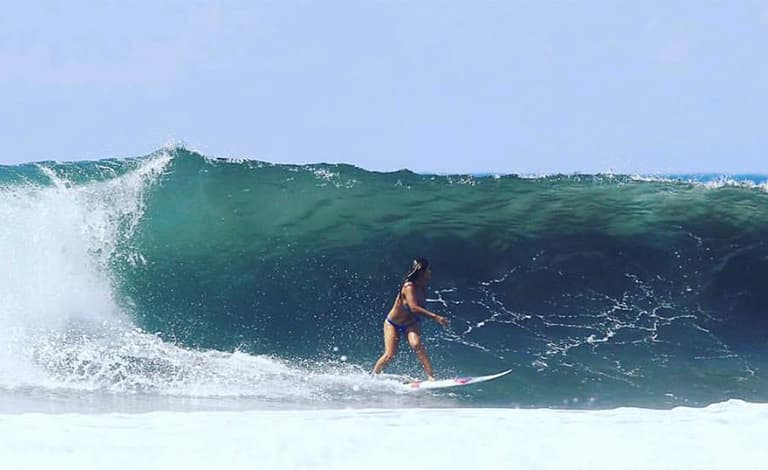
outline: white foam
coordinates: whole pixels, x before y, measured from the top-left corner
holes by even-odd
[[[279,359],[236,352],[202,351],[184,348],[143,331],[135,325],[127,308],[131,300],[118,298],[116,281],[111,270],[116,261],[141,264],[143,255],[131,246],[131,239],[144,215],[147,191],[172,161],[172,153],[162,152],[136,163],[136,168],[120,176],[112,175],[106,180],[78,183],[64,177],[60,167],[40,165],[39,170],[49,178],[50,185],[16,185],[0,187],[0,251],[4,265],[0,272],[0,390],[18,390],[31,387],[39,394],[75,391],[122,393],[149,393],[166,396],[209,397],[246,397],[271,401],[316,402],[330,401],[349,395],[350,391],[387,390],[397,382],[374,381],[365,373],[349,365],[338,368],[332,364],[319,365],[289,365]]]
[[[734,177],[726,175],[721,175],[715,178],[708,180],[702,180],[700,179],[670,176],[652,175],[633,175],[629,178],[634,181],[641,182],[678,183],[683,183],[708,189],[717,189],[731,187],[758,190],[764,192],[768,192],[768,178],[761,181]]]
[[[149,185],[164,169],[172,158],[166,152],[144,161],[133,171],[104,181],[77,185],[61,176],[52,168],[40,165],[40,170],[50,178],[51,186],[22,185],[0,188],[0,248],[5,266],[0,271],[0,345],[0,387],[46,384],[50,376],[39,367],[39,356],[50,338],[85,330],[112,330],[132,327],[115,299],[113,281],[109,273],[109,265],[117,254],[117,248],[133,234],[143,213],[145,193]],[[129,250],[121,254],[131,256]]]
[[[627,408],[601,411],[581,411],[488,409],[324,410],[313,411],[177,412],[156,412],[143,414],[65,415],[0,415],[0,458],[4,469],[39,468],[81,469],[124,468],[159,468],[207,469],[220,467],[278,469],[387,469],[405,465],[410,468],[545,469],[710,469],[763,468],[766,460],[764,428],[768,420],[768,405],[731,401],[702,409],[680,408],[665,411]]]

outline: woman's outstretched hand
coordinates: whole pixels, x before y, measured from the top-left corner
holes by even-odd
[[[435,319],[442,327],[447,328],[449,324],[449,320],[442,316],[440,316],[438,315]]]

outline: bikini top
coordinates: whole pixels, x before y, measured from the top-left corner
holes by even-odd
[[[410,313],[412,313],[410,307],[407,302],[403,293],[403,289],[406,285],[410,284],[414,284],[413,283],[412,281],[406,281],[402,286],[399,295],[399,300],[401,307],[402,308],[406,310]]]

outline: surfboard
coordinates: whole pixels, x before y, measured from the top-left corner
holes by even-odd
[[[512,368],[495,374],[482,376],[474,376],[462,377],[430,381],[414,381],[404,384],[407,388],[420,390],[427,389],[438,389],[469,385],[493,380],[504,376],[512,372]]]

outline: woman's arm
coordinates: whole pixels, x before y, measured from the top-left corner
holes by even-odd
[[[415,292],[415,288],[412,284],[405,287],[404,291],[405,295],[405,299],[408,306],[413,313],[423,315],[436,321],[445,328],[448,324],[448,320],[444,317],[434,313],[419,305]]]

